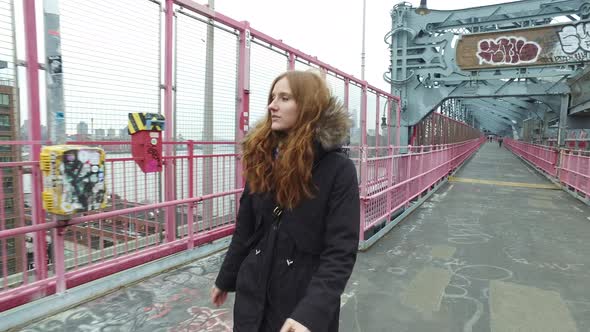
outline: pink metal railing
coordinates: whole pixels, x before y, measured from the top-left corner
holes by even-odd
[[[407,206],[410,202],[433,188],[435,184],[448,175],[459,166],[477,150],[486,139],[479,138],[464,142],[446,145],[411,147],[407,148],[408,153],[404,154],[396,153],[403,149],[398,147],[384,148],[366,148],[367,152],[371,151],[373,155],[378,154],[380,149],[387,149],[388,155],[366,158],[366,166],[361,162],[361,242],[365,241],[364,233],[377,225],[382,226],[390,221],[390,217],[397,211]],[[365,169],[366,176],[362,174]]]
[[[465,123],[458,121],[440,113],[432,112],[412,128],[412,136],[410,140],[411,144],[416,146],[425,145],[436,145],[463,142],[480,136],[479,130],[465,125]]]
[[[571,150],[576,150],[585,151],[589,149],[588,141],[590,141],[587,130],[581,129],[575,130],[568,130],[567,135],[564,141],[565,147]],[[550,138],[546,140],[546,144],[552,147],[557,147],[557,138]]]
[[[507,138],[504,141],[505,146],[514,153],[527,160],[552,177],[557,177],[557,166],[559,151],[552,147],[541,146],[514,140]]]
[[[560,161],[558,171],[559,181],[585,197],[586,199],[590,197],[590,156],[581,151],[569,151],[563,150],[560,156]]]
[[[556,181],[560,182],[567,189],[576,193],[586,199],[590,198],[590,158],[587,151],[583,150],[572,150],[569,148],[576,145],[566,144],[566,148],[559,149],[552,146],[543,146],[517,141],[510,139],[505,139],[505,144],[512,152],[526,160],[544,172]]]
[[[2,282],[0,288],[0,311],[25,303],[33,299],[69,288],[137,265],[229,235],[233,230],[237,201],[242,189],[236,189],[234,173],[237,161],[236,153],[222,153],[204,156],[194,154],[195,146],[202,144],[193,141],[186,143],[174,143],[175,147],[187,146],[174,156],[164,158],[167,164],[175,164],[179,173],[183,176],[177,195],[179,199],[162,202],[150,192],[158,193],[158,174],[145,174],[139,171],[132,158],[107,158],[106,165],[111,197],[107,208],[101,211],[83,214],[65,222],[46,216],[43,221],[31,225],[32,212],[24,202],[31,202],[30,198],[18,197],[19,204],[12,203],[13,207],[1,206],[0,215],[0,239]],[[10,162],[0,164],[0,180],[8,174],[17,179],[21,179],[25,173],[29,175],[40,168],[38,162]],[[227,179],[213,188],[214,194],[204,195],[198,179],[204,177],[201,167],[205,160],[210,160],[214,167],[212,176]],[[12,193],[29,193],[34,184],[19,180],[20,188],[0,186],[0,204],[5,205],[5,199]],[[172,231],[166,225],[163,212],[167,209],[172,209],[177,223]],[[49,240],[50,246],[34,250],[30,247],[40,238]],[[9,211],[19,223],[7,228],[6,216]],[[170,232],[176,235],[172,241],[163,241]],[[39,270],[49,271],[46,278],[39,277]],[[203,202],[209,202],[210,212],[203,209]],[[9,242],[16,250],[7,250]],[[98,142],[85,142],[90,145]],[[8,170],[18,173],[12,175]],[[230,142],[232,148],[236,143]]]

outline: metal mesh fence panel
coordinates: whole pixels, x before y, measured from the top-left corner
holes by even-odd
[[[349,102],[348,107],[350,112],[352,116],[352,120],[353,124],[351,130],[351,145],[360,145],[361,141],[361,93],[362,91],[360,86],[351,83],[349,86]]]
[[[326,80],[329,87],[333,96],[335,97],[343,103],[345,102],[345,95],[344,80],[343,80],[328,73],[326,76]]]
[[[177,32],[177,107],[176,111],[177,139],[183,141],[188,139],[204,142],[195,144],[192,153],[194,157],[191,165],[185,156],[189,156],[189,145],[182,145],[176,154],[184,158],[177,160],[176,189],[178,199],[228,191],[235,188],[235,145],[219,142],[234,142],[236,137],[237,53],[238,40],[236,32],[229,28],[218,24],[210,25],[204,18],[191,14],[190,16],[182,14],[178,17]],[[209,200],[198,206],[194,213],[198,219],[203,219],[215,226],[233,211],[234,196],[227,196]],[[192,184],[188,180],[188,172],[192,172]]]
[[[250,51],[250,104],[249,108],[250,112],[250,127],[253,127],[256,123],[264,118],[267,113],[267,106],[269,89],[275,77],[288,69],[287,56],[285,52],[277,49],[272,49],[264,43],[257,41],[252,41]]]
[[[379,139],[377,136],[377,130],[375,122],[376,120],[376,94],[369,90],[367,93],[367,115],[366,119],[367,123],[366,127],[367,129],[367,146],[374,146],[378,145]],[[375,149],[372,154],[375,155],[376,151]]]
[[[18,96],[16,88],[17,79],[15,66],[16,50],[15,22],[13,2],[9,0],[0,0],[0,141],[20,141],[20,122]],[[25,189],[22,182],[23,172],[23,167],[0,167],[0,230],[11,229],[25,225],[24,214],[24,197]],[[32,238],[20,235],[0,240],[0,276],[4,277],[0,280],[5,288],[10,283],[8,277],[19,273],[26,278],[26,271],[31,267],[28,263],[33,259]],[[21,160],[21,146],[0,143],[0,163],[7,162],[15,162]]]
[[[60,4],[61,12],[61,40],[64,80],[64,95],[66,111],[66,130],[69,135],[77,134],[79,139],[101,140],[106,138],[113,139],[126,139],[127,116],[128,112],[145,112],[158,113],[160,109],[159,89],[160,79],[160,7],[155,3],[143,0],[125,1],[107,0],[98,2],[90,1],[62,0]]]

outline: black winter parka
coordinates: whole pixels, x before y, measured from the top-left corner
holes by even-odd
[[[247,184],[241,198],[236,227],[231,243],[215,283],[220,290],[236,292],[234,311],[234,332],[278,332],[287,318],[292,318],[305,326],[312,332],[338,332],[340,304],[340,298],[354,266],[359,238],[360,214],[359,193],[356,166],[340,149],[340,145],[347,139],[349,127],[348,117],[341,105],[332,101],[329,109],[323,113],[316,135],[316,145],[312,176],[312,181],[317,189],[313,198],[304,200],[292,210],[284,209],[278,218],[275,201],[269,193],[251,193]]]

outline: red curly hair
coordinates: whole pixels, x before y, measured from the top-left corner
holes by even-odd
[[[279,80],[286,78],[288,82],[299,112],[295,125],[290,129],[288,133],[272,131],[271,126],[272,121],[268,109],[266,118],[257,124],[247,136],[242,144],[244,174],[252,193],[270,192],[274,194],[276,202],[283,207],[291,209],[298,205],[304,198],[312,198],[314,194],[311,175],[314,159],[314,141],[317,124],[322,112],[329,106],[330,92],[324,80],[318,75],[312,72],[294,71],[288,71],[278,76],[272,83],[268,98],[268,105],[272,100],[272,92],[275,85]],[[280,155],[275,161],[273,157],[273,151],[280,145]]]

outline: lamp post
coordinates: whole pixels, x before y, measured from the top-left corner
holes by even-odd
[[[421,0],[420,3],[419,7],[417,8],[415,12],[420,15],[425,15],[430,13],[430,11],[427,7],[427,0]]]
[[[391,124],[390,124],[388,119],[391,119],[391,104],[392,100],[391,99],[387,99],[383,106],[383,110],[382,114],[380,127],[384,137],[388,146],[392,146],[391,137]],[[387,133],[384,132],[387,130]]]
[[[389,124],[387,123],[387,119],[385,115],[385,113],[381,118],[381,125],[380,123],[381,131],[384,135],[385,134],[386,129],[388,134],[387,137],[389,137]],[[387,144],[390,145],[389,138]]]

